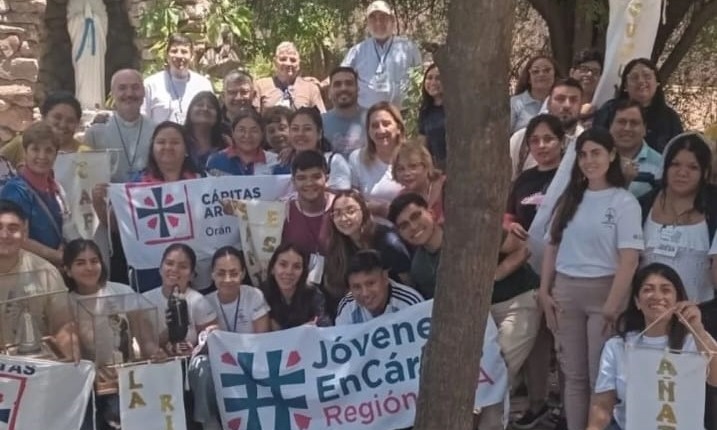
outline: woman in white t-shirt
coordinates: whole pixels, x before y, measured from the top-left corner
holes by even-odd
[[[159,270],[163,285],[142,294],[159,310],[158,326],[160,345],[165,345],[167,350],[174,355],[189,355],[198,341],[198,335],[208,327],[217,323],[217,316],[209,301],[203,295],[192,288],[191,279],[195,276],[196,262],[196,254],[188,245],[181,243],[174,243],[166,248],[162,257]],[[168,306],[168,302],[173,295],[175,300],[186,301],[188,316],[188,325],[184,339],[178,342],[170,342],[169,327],[180,327],[177,321],[173,321],[173,313]]]
[[[685,285],[688,299],[700,303],[713,299],[715,295],[714,280],[709,267],[714,271],[716,266],[717,243],[711,242],[717,229],[717,218],[715,210],[717,206],[717,191],[710,183],[712,153],[703,136],[697,133],[692,132],[678,135],[670,141],[665,149],[663,185],[661,189],[656,189],[640,198],[644,223],[645,247],[641,264],[645,265],[655,262],[667,264],[676,270]]]
[[[217,250],[212,257],[212,277],[216,291],[206,296],[219,317],[218,324],[209,326],[200,335],[201,352],[193,356],[188,371],[188,377],[194,400],[194,420],[202,424],[204,430],[221,429],[215,392],[208,355],[204,347],[208,333],[219,330],[237,333],[264,333],[270,330],[269,308],[261,290],[241,283],[246,274],[240,252],[232,246],[226,246]]]
[[[584,429],[587,422],[590,394],[597,375],[601,347],[613,332],[614,324],[629,293],[631,280],[638,265],[639,253],[644,247],[642,235],[640,208],[634,196],[625,189],[626,183],[612,137],[606,129],[594,128],[581,134],[575,143],[576,160],[565,192],[558,201],[548,235],[548,243],[545,248],[541,274],[540,300],[545,312],[547,324],[558,341],[560,364],[565,376],[565,411],[569,429]]]
[[[362,193],[372,214],[383,219],[387,216],[389,203],[401,192],[403,186],[394,180],[392,173],[392,164],[400,146],[405,140],[405,125],[401,115],[396,107],[387,102],[379,102],[369,108],[366,118],[367,136],[367,145],[352,152],[349,157],[349,165],[351,169],[351,185]]]
[[[91,240],[75,239],[66,245],[63,255],[63,270],[66,284],[69,290],[70,303],[77,326],[81,358],[93,361],[98,367],[98,382],[111,382],[103,379],[102,367],[146,358],[161,359],[167,357],[158,345],[154,336],[145,328],[152,322],[143,319],[141,315],[129,315],[123,312],[111,315],[113,307],[118,310],[126,309],[130,298],[138,294],[126,285],[107,281],[108,271],[97,244]],[[106,424],[120,422],[118,395],[100,395],[96,399],[97,421]],[[92,416],[88,413],[83,424],[82,430],[92,428]],[[133,340],[137,343],[140,351],[134,351]]]
[[[701,312],[693,302],[687,301],[688,297],[682,282],[677,272],[669,266],[659,263],[652,263],[639,270],[633,281],[632,292],[627,309],[618,320],[618,336],[607,341],[602,352],[596,385],[591,403],[588,430],[621,430],[626,428],[626,410],[631,406],[627,404],[626,349],[627,345],[638,345],[645,348],[666,349],[687,352],[707,352],[707,348],[712,349],[717,348],[717,344],[703,326]],[[709,365],[707,383],[712,386],[717,385],[717,360],[712,359]],[[678,312],[691,327],[698,339],[689,333],[689,328],[677,317]],[[670,309],[674,309],[673,314],[666,314]],[[693,387],[696,391],[704,387]]]

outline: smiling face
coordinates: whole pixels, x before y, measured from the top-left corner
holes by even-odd
[[[443,90],[440,78],[440,73],[437,67],[434,67],[426,74],[424,82],[424,88],[427,94],[432,97],[443,97]]]
[[[638,63],[626,74],[626,83],[625,88],[630,98],[638,102],[644,106],[650,104],[657,91],[658,83],[656,74],[652,69],[643,64]]]
[[[188,44],[173,44],[168,48],[167,55],[167,62],[173,75],[178,76],[184,76],[188,75],[189,69],[193,54],[192,46]]]
[[[413,246],[425,246],[430,240],[436,228],[436,223],[433,216],[429,210],[413,203],[405,207],[403,211],[396,217],[396,226],[402,239]]]
[[[658,274],[652,274],[646,278],[641,287],[636,298],[634,298],[636,306],[644,315],[646,326],[655,321],[676,304],[678,300],[677,291],[673,283],[664,277]]]
[[[638,106],[628,108],[616,111],[614,119],[610,127],[610,132],[613,137],[618,148],[626,150],[632,150],[641,146],[646,130],[643,118]]]
[[[329,96],[331,100],[336,107],[345,109],[357,105],[358,89],[356,78],[352,73],[343,71],[335,73],[331,78],[331,81],[329,89]]]
[[[156,134],[152,147],[153,156],[158,166],[172,170],[181,169],[184,162],[184,158],[187,156],[184,139],[181,133],[173,127],[165,127]]]
[[[112,84],[111,93],[115,103],[117,110],[125,112],[139,112],[145,96],[145,91],[141,76],[136,70],[124,70],[117,73],[114,77]]]
[[[389,284],[388,271],[378,269],[368,272],[362,272],[354,273],[348,276],[349,290],[358,304],[368,310],[372,315],[377,316],[383,312],[387,303],[389,294]]]
[[[349,237],[353,237],[359,234],[362,227],[365,221],[363,212],[360,203],[353,198],[348,196],[342,196],[335,199],[333,205],[333,209],[331,214],[334,225],[339,232],[344,235]]]
[[[532,90],[547,91],[552,87],[555,79],[555,70],[552,62],[544,58],[539,58],[533,62],[528,70],[530,78],[530,85]]]
[[[50,142],[39,142],[29,144],[25,150],[25,166],[34,173],[41,176],[49,175],[54,165],[55,160],[57,156],[58,150],[54,143]]]
[[[61,103],[52,107],[47,113],[44,119],[47,124],[49,124],[62,143],[68,143],[72,141],[75,132],[79,124],[79,118],[74,108],[67,104]]]
[[[696,193],[699,187],[700,181],[704,174],[694,152],[683,149],[678,152],[672,160],[667,170],[666,177],[667,188],[676,194],[681,195],[690,195]]]
[[[233,137],[234,147],[239,153],[251,154],[255,153],[261,146],[263,137],[260,124],[256,122],[255,118],[246,117],[237,122],[233,130]]]
[[[395,176],[395,180],[404,187],[407,191],[419,191],[426,187],[429,182],[429,171],[427,166],[418,154],[414,153],[407,156],[400,156],[395,160],[393,169]]]
[[[297,75],[300,69],[300,59],[299,54],[294,48],[285,48],[278,51],[275,56],[274,62],[276,75],[279,80],[283,82],[293,82]]]
[[[74,280],[78,288],[87,294],[98,291],[101,286],[99,285],[102,274],[102,261],[100,256],[90,249],[86,249],[77,255],[69,267],[65,267],[65,271],[70,278]]]
[[[188,288],[192,275],[193,270],[191,261],[187,254],[181,250],[177,249],[168,253],[161,263],[160,270],[160,274],[164,286],[170,288],[179,287],[180,291],[184,291]]]
[[[323,197],[323,195],[326,189],[326,183],[327,177],[326,173],[316,166],[305,170],[299,170],[294,173],[292,177],[292,181],[294,188],[297,192],[300,200],[307,202],[314,202]]]
[[[252,106],[254,95],[254,89],[251,83],[237,80],[227,81],[222,93],[224,105],[230,117],[235,117],[240,112],[242,108],[247,108]]]
[[[6,213],[0,214],[0,258],[15,258],[18,254],[27,236],[27,223],[23,221],[16,215],[10,212]]]
[[[610,152],[603,146],[588,139],[583,145],[578,154],[578,165],[583,174],[588,181],[600,181],[605,178],[610,164],[616,156],[615,152]]]
[[[266,125],[266,129],[267,141],[274,151],[279,152],[289,145],[289,140],[290,132],[288,120],[283,117],[278,121],[273,122]]]
[[[547,123],[540,123],[535,128],[532,134],[527,139],[530,153],[536,161],[540,167],[546,167],[557,166],[561,158],[561,141],[553,132]]]
[[[390,112],[383,110],[379,110],[372,113],[368,119],[369,129],[369,137],[374,144],[378,153],[390,153],[398,145],[401,132],[398,123]]]
[[[227,254],[217,258],[213,265],[212,272],[212,279],[217,289],[222,296],[227,297],[234,297],[238,292],[245,273],[241,262],[236,256]]]
[[[321,137],[321,133],[309,115],[303,114],[298,114],[291,121],[289,132],[289,137],[290,145],[298,152],[309,150],[319,150],[319,140]]]
[[[395,20],[393,16],[380,11],[375,11],[369,15],[367,25],[369,33],[372,37],[378,40],[384,40],[388,38],[393,34],[395,25]]]
[[[588,61],[578,65],[576,68],[571,69],[571,77],[579,81],[583,89],[586,94],[593,94],[601,75],[602,69],[600,63],[596,61]]]
[[[193,104],[188,113],[190,121],[196,126],[213,127],[219,120],[219,113],[215,105],[206,97],[204,97]]]
[[[303,261],[302,256],[292,249],[289,249],[278,255],[274,265],[271,270],[271,272],[281,292],[285,294],[291,294],[296,290],[303,271]]]

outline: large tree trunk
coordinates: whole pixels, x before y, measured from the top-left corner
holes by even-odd
[[[450,176],[446,191],[446,226],[433,313],[431,333],[423,356],[420,389],[415,430],[466,430],[471,428],[475,389],[499,246],[501,241],[500,220],[504,211],[509,182],[507,142],[508,138],[508,78],[513,6],[513,0],[452,0],[449,5],[447,41],[436,55],[444,90],[448,137],[448,169]]]

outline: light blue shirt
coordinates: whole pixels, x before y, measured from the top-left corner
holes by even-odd
[[[333,152],[339,153],[347,159],[351,152],[366,145],[366,130],[365,125],[367,113],[365,109],[359,108],[358,112],[353,117],[345,117],[340,115],[333,109],[322,114],[323,130],[324,136],[328,139],[331,144]]]
[[[510,128],[511,134],[515,133],[516,131],[526,127],[529,121],[535,116],[539,114],[543,105],[543,101],[534,99],[528,90],[510,97],[511,116],[510,119]]]
[[[661,154],[652,148],[643,141],[641,150],[633,159],[638,165],[638,177],[630,183],[629,190],[634,196],[638,198],[652,190],[654,185],[661,180],[663,172],[663,158]],[[647,181],[650,177],[653,181]]]
[[[359,85],[358,102],[361,107],[367,109],[377,102],[388,101],[400,108],[408,87],[410,69],[422,65],[421,55],[416,45],[410,40],[401,36],[395,36],[381,46],[372,38],[368,38],[352,47],[340,65],[354,68],[357,72]],[[380,92],[373,89],[371,83],[377,73],[382,58],[388,77],[388,90]]]

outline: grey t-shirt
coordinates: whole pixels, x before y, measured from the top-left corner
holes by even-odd
[[[322,114],[324,136],[328,139],[332,146],[333,151],[342,155],[347,159],[350,153],[355,149],[364,147],[367,141],[365,132],[366,110],[361,107],[355,116],[349,118],[338,115],[334,109]]]

